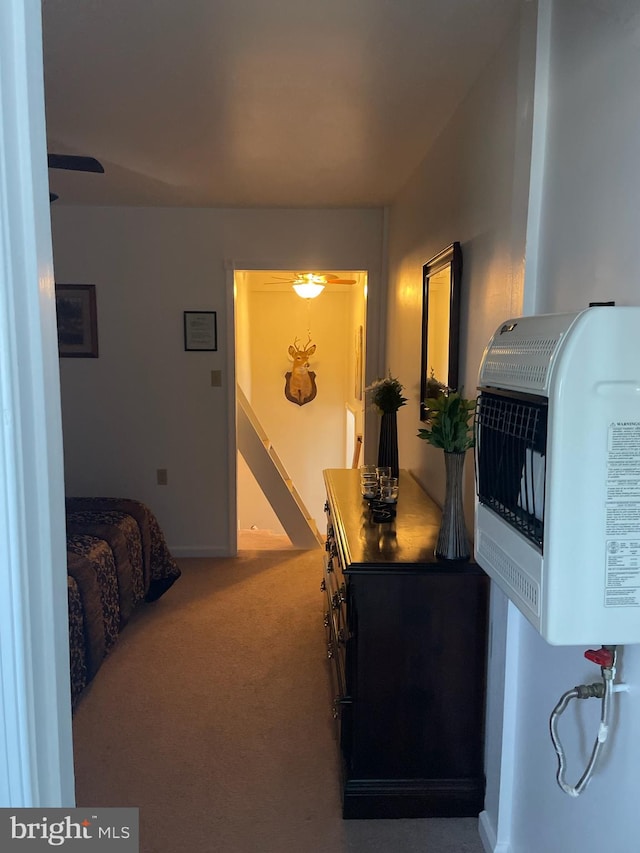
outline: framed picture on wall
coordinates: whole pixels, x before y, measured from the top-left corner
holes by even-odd
[[[60,357],[73,357],[98,358],[98,353],[96,290],[95,285],[83,284],[56,284],[55,289],[58,338],[59,353]]]
[[[217,320],[215,311],[184,311],[184,345],[185,351],[217,351]]]

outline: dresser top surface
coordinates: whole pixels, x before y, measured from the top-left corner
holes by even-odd
[[[434,555],[441,519],[441,510],[406,470],[400,471],[397,513],[393,522],[372,523],[369,507],[360,492],[360,478],[358,469],[328,469],[323,472],[328,499],[332,510],[335,535],[345,557],[345,572],[370,571],[403,571],[436,572],[441,571],[478,574],[482,571],[473,561],[465,563],[442,561]]]

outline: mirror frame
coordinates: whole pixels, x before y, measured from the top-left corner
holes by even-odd
[[[427,418],[427,411],[424,401],[427,396],[428,366],[428,328],[429,306],[429,279],[449,266],[450,272],[450,312],[448,342],[448,367],[447,386],[454,391],[458,389],[460,303],[460,288],[462,269],[462,254],[459,242],[454,242],[428,261],[423,266],[422,342],[420,397],[420,420],[424,422]]]

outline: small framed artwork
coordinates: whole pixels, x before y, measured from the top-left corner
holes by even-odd
[[[215,311],[184,311],[184,345],[185,351],[217,351],[217,323]]]
[[[57,322],[59,357],[75,357],[98,358],[98,348],[96,290],[95,285],[79,284],[62,284],[55,286]]]

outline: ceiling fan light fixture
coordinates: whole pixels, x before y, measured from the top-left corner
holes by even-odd
[[[297,295],[305,299],[311,299],[317,297],[324,289],[324,285],[308,281],[293,284],[292,286]]]

